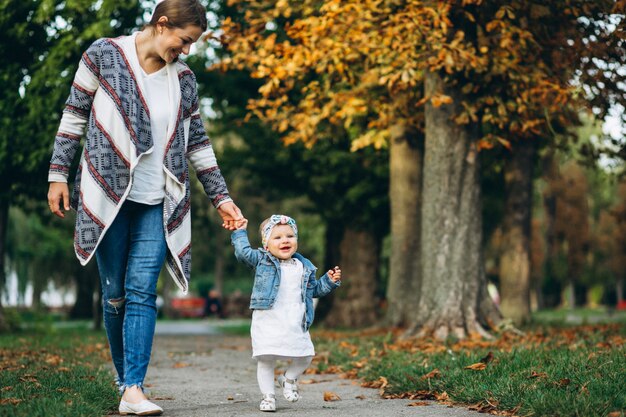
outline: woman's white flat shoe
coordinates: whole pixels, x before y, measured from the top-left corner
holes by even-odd
[[[145,416],[159,415],[163,413],[163,409],[157,405],[147,400],[143,400],[142,402],[138,403],[131,403],[121,400],[119,406],[119,413],[122,415],[126,415],[131,414]]]

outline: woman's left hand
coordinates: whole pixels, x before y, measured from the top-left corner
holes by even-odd
[[[222,227],[229,230],[235,230],[244,218],[240,209],[236,206],[234,202],[230,201],[225,203],[224,203],[217,208],[218,212],[222,218],[223,222]]]

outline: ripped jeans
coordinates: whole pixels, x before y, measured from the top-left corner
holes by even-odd
[[[167,249],[164,232],[162,204],[148,205],[126,200],[100,243],[96,255],[103,295],[104,324],[111,349],[112,359],[117,372],[121,393],[127,387],[135,385],[142,388],[150,359],[157,313],[156,304],[156,287],[160,271],[164,261]]]

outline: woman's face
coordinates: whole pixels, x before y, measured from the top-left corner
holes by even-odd
[[[189,52],[191,45],[197,41],[202,34],[202,30],[200,27],[193,25],[188,25],[183,28],[160,26],[156,29],[158,30],[157,39],[157,49],[160,56],[166,63],[171,63],[177,61],[179,56],[181,53],[187,55]]]

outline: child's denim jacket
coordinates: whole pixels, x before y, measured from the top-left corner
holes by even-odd
[[[250,309],[271,309],[275,301],[280,283],[280,261],[264,249],[252,249],[250,245],[246,230],[235,230],[231,236],[232,243],[235,248],[235,255],[238,260],[244,263],[255,271],[254,284],[251,297]],[[302,301],[305,302],[306,312],[303,318],[303,330],[307,331],[313,322],[314,316],[313,298],[318,298],[326,295],[336,288],[340,286],[340,282],[335,283],[325,274],[318,280],[314,279],[317,269],[309,260],[298,253],[292,256],[302,262],[304,270],[304,274],[302,286]]]

